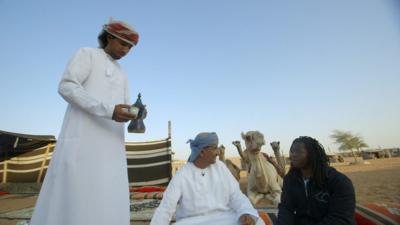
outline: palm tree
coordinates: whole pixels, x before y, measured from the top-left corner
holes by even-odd
[[[340,145],[339,146],[339,150],[350,150],[355,160],[357,163],[357,159],[354,153],[353,149],[357,149],[357,150],[360,155],[360,149],[364,147],[368,147],[368,146],[360,135],[354,135],[350,132],[347,132],[338,130],[334,130],[332,135],[329,136],[333,139],[334,139],[335,143]]]

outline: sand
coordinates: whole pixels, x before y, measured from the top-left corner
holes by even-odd
[[[400,158],[392,158],[390,159],[378,159],[365,161],[371,164],[351,165],[341,165],[335,166],[336,169],[344,173],[352,180],[356,193],[356,202],[361,203],[375,202],[378,203],[400,203]]]
[[[379,159],[364,161],[369,164],[363,164],[349,165],[349,162],[353,161],[353,159],[349,158],[343,163],[338,163],[332,164],[336,169],[344,173],[352,180],[356,193],[356,199],[358,203],[366,203],[370,202],[381,203],[400,203],[400,158],[383,159]],[[36,200],[36,196],[29,196],[22,198],[8,198],[4,199],[0,198],[0,213],[8,211],[30,207],[34,206]],[[245,176],[245,171],[241,175],[240,185],[243,191],[245,190],[247,179]],[[0,219],[0,225],[15,225],[17,221]],[[130,224],[141,225],[146,225],[150,223],[146,222],[133,222]],[[265,203],[261,201],[261,205]]]

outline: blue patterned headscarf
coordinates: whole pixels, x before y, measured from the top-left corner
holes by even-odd
[[[191,153],[191,154],[188,160],[190,162],[194,162],[197,158],[201,150],[205,148],[206,147],[213,145],[218,145],[218,137],[216,133],[214,132],[202,132],[204,133],[199,133],[195,138],[194,140],[190,139],[187,143],[190,143]]]

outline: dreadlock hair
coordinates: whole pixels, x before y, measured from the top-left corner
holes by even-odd
[[[303,143],[308,154],[308,162],[311,167],[312,171],[312,177],[320,188],[323,189],[325,185],[327,167],[329,166],[329,159],[326,154],[323,146],[315,139],[311,137],[305,136],[300,136],[293,141],[292,146],[296,143]],[[296,170],[292,167],[291,166],[290,171]]]
[[[107,46],[108,43],[107,36],[110,35],[113,37],[115,37],[106,31],[104,30],[98,35],[98,39],[99,47],[103,49]]]

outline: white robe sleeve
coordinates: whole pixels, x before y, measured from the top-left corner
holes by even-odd
[[[172,218],[176,210],[177,204],[179,200],[181,197],[182,189],[181,191],[180,178],[180,173],[178,172],[172,179],[163,195],[162,201],[161,202],[159,206],[156,210],[154,214],[150,223],[150,225],[169,225]]]
[[[229,207],[234,210],[237,214],[239,219],[241,215],[246,214],[252,215],[254,217],[258,219],[259,217],[258,213],[257,212],[252,205],[248,198],[244,195],[240,189],[239,184],[235,178],[233,176],[225,165],[223,167],[226,174],[226,178],[228,183],[229,183]]]
[[[65,71],[62,79],[59,84],[58,91],[61,96],[69,103],[73,105],[77,106],[83,110],[93,115],[107,118],[111,119],[113,114],[114,109],[114,105],[105,104],[89,94],[84,88],[82,84],[87,80],[91,72],[91,67],[97,65],[92,65],[92,62],[90,52],[86,49],[82,48],[73,56],[68,65]]]

